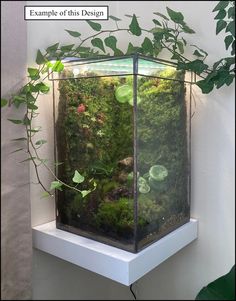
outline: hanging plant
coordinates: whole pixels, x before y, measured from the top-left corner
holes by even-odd
[[[226,33],[224,41],[226,50],[231,50],[231,56],[224,57],[214,63],[212,67],[206,64],[207,52],[201,48],[195,45],[189,45],[184,36],[187,34],[193,34],[196,32],[185,23],[183,14],[166,7],[167,13],[166,15],[154,11],[155,16],[153,20],[154,27],[146,29],[141,27],[135,14],[125,16],[132,19],[129,26],[125,28],[120,27],[121,19],[114,16],[109,17],[114,21],[115,29],[104,29],[101,24],[91,21],[86,21],[88,25],[95,33],[83,38],[80,32],[66,29],[67,33],[79,43],[76,44],[62,45],[58,42],[47,47],[44,51],[38,50],[36,56],[36,61],[37,67],[31,67],[27,69],[29,81],[21,88],[19,92],[8,99],[1,99],[1,106],[12,105],[18,108],[24,105],[26,109],[24,117],[21,119],[10,118],[9,121],[19,126],[25,127],[25,136],[14,139],[14,141],[26,141],[27,145],[26,148],[19,148],[14,151],[24,151],[26,154],[26,159],[21,162],[32,161],[35,168],[36,175],[38,182],[44,191],[44,196],[52,196],[55,189],[61,190],[65,187],[69,188],[78,192],[84,197],[93,190],[96,189],[96,183],[90,178],[91,187],[83,191],[79,190],[77,185],[81,183],[83,176],[76,170],[72,181],[76,184],[74,187],[65,183],[55,175],[54,171],[49,167],[47,159],[41,158],[38,151],[47,141],[43,139],[38,139],[34,140],[35,136],[41,131],[41,127],[33,127],[33,120],[39,115],[38,111],[37,100],[39,95],[48,93],[50,89],[44,82],[48,77],[48,72],[59,72],[63,71],[64,67],[62,60],[67,57],[79,57],[83,58],[111,56],[107,51],[112,51],[112,55],[119,56],[126,54],[140,53],[146,55],[157,57],[163,50],[167,50],[171,54],[171,59],[177,63],[177,69],[191,71],[197,74],[201,79],[195,83],[205,94],[210,93],[213,89],[231,85],[235,77],[234,67],[235,61],[235,18],[234,1],[220,1],[212,11],[216,13],[215,20],[217,20],[216,31],[217,35],[223,31]],[[140,37],[144,36],[143,41],[140,45],[133,45],[130,41],[125,53],[118,48],[118,41],[115,34],[120,32]],[[42,165],[53,175],[54,180],[51,184],[50,188],[45,187],[40,177],[38,169]],[[191,46],[193,49],[193,53],[194,59],[188,58],[185,54],[185,50]],[[124,100],[132,104],[131,97],[122,98],[117,91],[117,100],[123,102]],[[86,108],[81,105],[77,110],[79,114],[85,113]],[[91,46],[85,46],[85,43],[91,43]],[[55,166],[61,164],[58,162],[54,162]]]

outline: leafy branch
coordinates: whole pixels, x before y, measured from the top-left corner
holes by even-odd
[[[224,30],[227,35],[224,40],[225,46],[227,51],[231,46],[231,56],[223,58],[216,62],[210,68],[205,61],[208,56],[207,52],[196,45],[189,45],[184,37],[187,34],[193,34],[196,32],[188,26],[184,20],[183,14],[167,7],[167,15],[158,12],[154,12],[155,18],[153,19],[154,27],[149,29],[141,28],[136,15],[124,15],[132,20],[131,21],[128,28],[120,28],[119,25],[122,20],[114,16],[110,16],[115,25],[115,29],[102,29],[101,24],[93,21],[86,21],[89,26],[95,33],[83,38],[81,37],[81,33],[76,31],[66,30],[69,35],[79,40],[79,44],[60,45],[59,42],[47,47],[44,51],[38,50],[35,61],[38,67],[34,67],[28,68],[28,83],[22,87],[17,95],[13,95],[9,100],[1,99],[1,106],[13,105],[17,108],[24,105],[26,109],[23,119],[8,119],[13,123],[20,126],[24,126],[26,130],[26,137],[15,138],[14,141],[27,141],[27,148],[21,148],[14,151],[25,151],[29,156],[21,162],[30,161],[33,163],[38,183],[44,191],[46,196],[53,195],[52,191],[55,189],[61,190],[66,187],[80,193],[84,197],[92,191],[96,189],[96,183],[91,178],[88,182],[93,184],[93,188],[86,190],[80,190],[76,186],[84,182],[84,178],[76,169],[72,180],[76,185],[72,186],[64,182],[58,178],[53,170],[48,166],[47,161],[39,156],[38,149],[44,145],[48,141],[41,139],[35,142],[33,137],[39,133],[41,129],[40,127],[32,127],[33,119],[37,117],[39,113],[37,112],[38,106],[36,105],[38,97],[49,92],[50,87],[44,83],[50,73],[63,71],[64,67],[62,60],[67,57],[81,57],[81,58],[109,56],[105,48],[110,48],[115,56],[119,56],[131,54],[138,52],[150,56],[157,57],[163,50],[167,50],[171,56],[171,60],[177,61],[177,68],[183,70],[189,70],[196,73],[201,79],[196,83],[204,93],[210,93],[216,87],[217,89],[225,85],[229,86],[233,81],[235,77],[234,65],[235,63],[235,18],[234,1],[220,1],[212,11],[217,13],[214,20],[217,20],[216,29],[216,36]],[[141,44],[136,46],[129,42],[125,53],[117,47],[118,40],[114,34],[122,32],[141,37],[146,34]],[[50,173],[54,179],[49,189],[46,188],[40,177],[38,168],[42,164]],[[193,56],[196,58],[192,59],[185,56],[185,49],[189,46],[194,48]],[[90,42],[91,46],[83,46]],[[59,163],[55,162],[55,166]]]

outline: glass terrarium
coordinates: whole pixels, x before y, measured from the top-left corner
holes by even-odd
[[[189,161],[190,113],[190,103],[187,99],[191,79],[187,80],[185,72],[177,70],[176,64],[139,55],[131,55],[119,57],[106,57],[94,59],[68,59],[62,72],[49,74],[53,81],[54,91],[55,151],[56,161],[60,162],[56,169],[57,177],[72,186],[76,186],[73,179],[76,169],[82,177],[81,183],[76,184],[79,189],[85,191],[84,195],[66,187],[56,191],[56,222],[57,228],[70,232],[135,253],[141,250],[190,220],[190,166]]]

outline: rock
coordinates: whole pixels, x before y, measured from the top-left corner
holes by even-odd
[[[120,166],[127,167],[133,167],[133,161],[134,163],[133,157],[128,157],[124,159],[119,161],[118,163]]]
[[[123,183],[127,181],[128,173],[124,172],[126,171],[121,171],[118,176],[118,178],[119,182]]]
[[[108,198],[112,201],[117,200],[123,197],[128,198],[132,198],[133,193],[131,192],[133,191],[125,187],[120,187],[118,188],[117,188],[113,190],[107,194]]]

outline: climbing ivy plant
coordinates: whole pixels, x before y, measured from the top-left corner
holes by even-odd
[[[54,170],[49,167],[48,160],[40,157],[38,149],[44,145],[47,141],[43,139],[35,139],[35,136],[41,131],[41,127],[33,127],[33,119],[39,115],[38,111],[37,100],[40,94],[47,94],[51,88],[43,82],[48,78],[48,72],[59,72],[63,71],[64,67],[62,60],[67,57],[79,57],[83,58],[96,57],[101,57],[113,55],[120,56],[127,54],[139,53],[156,57],[165,49],[169,52],[172,60],[177,63],[177,69],[192,71],[198,75],[200,79],[196,83],[203,93],[210,93],[214,88],[218,89],[225,85],[229,86],[233,82],[235,75],[234,67],[235,63],[235,1],[220,1],[213,10],[215,14],[216,26],[216,35],[223,32],[225,33],[224,41],[226,50],[230,51],[231,55],[220,59],[211,66],[206,63],[208,53],[200,47],[196,45],[189,45],[186,39],[186,34],[194,34],[195,32],[185,21],[182,13],[173,10],[168,7],[166,9],[166,15],[155,11],[152,21],[154,26],[148,29],[141,27],[135,14],[131,15],[125,15],[125,18],[130,18],[130,25],[124,29],[121,25],[123,20],[114,16],[109,16],[114,22],[114,29],[106,29],[99,23],[92,21],[86,21],[88,26],[95,32],[91,35],[83,38],[80,32],[66,29],[66,32],[75,39],[75,43],[68,45],[62,45],[58,42],[48,47],[44,50],[38,50],[36,56],[36,61],[37,67],[29,67],[27,71],[29,80],[20,90],[19,92],[8,99],[1,99],[1,106],[12,105],[19,109],[23,104],[26,109],[23,119],[9,119],[9,121],[17,125],[25,127],[25,137],[13,139],[15,141],[26,141],[26,148],[19,148],[13,152],[22,151],[26,152],[26,159],[21,162],[32,161],[34,166],[38,183],[44,191],[44,196],[52,196],[55,189],[62,190],[63,186],[69,188],[81,193],[84,197],[97,187],[95,182],[90,181],[94,186],[82,191],[77,186],[84,181],[84,177],[76,170],[72,179],[76,186],[71,186],[63,182],[55,175]],[[130,35],[144,37],[141,45],[133,45],[130,41],[125,52],[121,51],[118,47],[118,41],[115,35],[119,32]],[[50,188],[45,187],[39,175],[39,166],[43,165],[53,176],[54,180],[51,184]],[[193,49],[193,57],[190,58],[186,56],[186,49],[190,47]],[[55,166],[61,163],[55,162]]]

